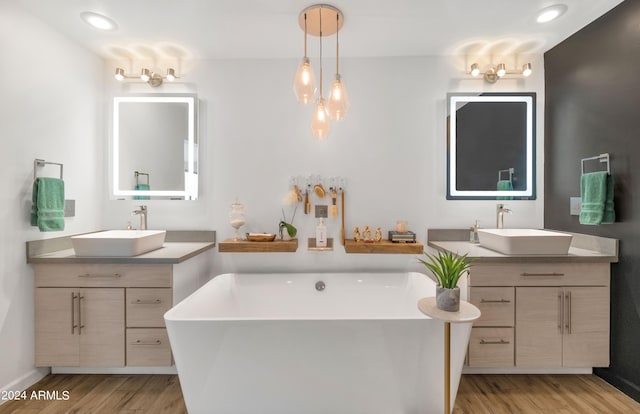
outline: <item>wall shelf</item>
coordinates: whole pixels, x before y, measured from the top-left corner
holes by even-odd
[[[424,252],[424,245],[418,242],[414,243],[393,243],[387,240],[383,240],[379,242],[370,243],[361,241],[357,242],[351,239],[347,239],[345,242],[345,249],[346,253],[360,253],[383,254],[419,254]]]
[[[255,242],[243,240],[237,241],[232,239],[228,239],[218,244],[218,252],[239,253],[248,253],[255,252],[259,253],[292,252],[296,252],[298,245],[298,239],[286,240],[276,240],[269,242]]]
[[[328,238],[327,241],[327,246],[323,247],[320,247],[316,246],[316,238],[309,238],[308,240],[308,244],[307,249],[310,251],[333,251],[333,238]]]

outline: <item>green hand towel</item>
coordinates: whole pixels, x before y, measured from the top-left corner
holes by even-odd
[[[500,191],[512,191],[513,189],[513,185],[511,180],[499,180],[497,183],[497,190]],[[511,196],[497,196],[496,199],[499,200],[511,200],[514,198]]]
[[[40,231],[59,231],[64,230],[64,205],[65,201],[64,190],[64,180],[56,178],[41,177],[36,180],[38,182],[33,186],[37,188],[37,195],[36,208],[37,224]]]
[[[150,186],[147,184],[136,184],[135,188],[133,189],[137,190],[148,191],[150,190]],[[148,196],[141,196],[137,195],[132,197],[135,200],[148,200],[151,198]]]
[[[38,225],[37,208],[37,202],[38,196],[37,198],[38,186],[38,181],[37,179],[33,181],[32,192],[32,206],[30,216],[30,222],[31,226],[36,226]]]
[[[597,225],[602,223],[605,207],[605,202],[607,198],[607,187],[608,175],[606,171],[583,174],[581,177],[581,212],[579,218],[579,223],[587,225]]]
[[[604,209],[603,216],[601,223],[604,224],[611,224],[615,222],[614,199],[614,183],[612,175],[608,175],[607,180],[607,184],[606,197]]]

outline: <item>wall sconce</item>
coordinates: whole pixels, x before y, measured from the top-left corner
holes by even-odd
[[[124,69],[117,67],[114,76],[116,80],[121,81],[128,79],[139,79],[140,81],[148,83],[150,86],[155,87],[160,86],[164,80],[171,82],[178,78],[174,68],[168,68],[165,76],[164,77],[157,73],[152,71],[147,68],[142,68],[139,76],[125,73]]]
[[[307,34],[319,36],[320,40],[319,68],[320,72],[320,79],[319,96],[317,100],[311,123],[311,129],[313,136],[317,139],[325,139],[329,132],[329,120],[343,120],[349,110],[349,100],[339,70],[339,46],[338,33],[344,23],[343,14],[338,8],[325,4],[316,4],[305,8],[299,15],[299,25],[304,31],[304,55],[295,75],[293,89],[297,99],[300,103],[307,104],[313,101],[316,90],[314,76],[307,53]],[[336,33],[336,74],[327,101],[323,96],[322,49],[322,37]]]
[[[500,63],[495,66],[491,65],[485,72],[481,72],[479,65],[477,63],[473,63],[470,67],[469,74],[474,77],[478,77],[482,75],[484,80],[490,83],[495,83],[499,79],[507,75],[513,75],[527,77],[531,75],[532,71],[532,67],[531,63],[525,63],[520,70],[507,70],[505,63]]]

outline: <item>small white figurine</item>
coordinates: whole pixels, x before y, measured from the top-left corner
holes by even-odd
[[[371,239],[371,231],[369,228],[369,226],[365,226],[365,228],[363,232],[363,238],[365,242],[369,241],[370,243]]]
[[[359,242],[361,239],[361,237],[359,227],[356,226],[354,229],[353,234],[353,238],[355,242]]]
[[[379,226],[376,230],[374,240],[376,242],[381,242],[382,238],[382,231],[380,227]]]

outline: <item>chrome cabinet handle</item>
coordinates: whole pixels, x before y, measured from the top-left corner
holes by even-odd
[[[480,303],[511,303],[511,300],[502,299],[496,300],[491,300],[481,299]]]
[[[117,273],[111,274],[93,274],[88,273],[84,274],[78,275],[79,278],[119,278],[123,275]]]
[[[520,274],[522,275],[521,276],[527,277],[536,276],[542,277],[547,276],[557,277],[559,276],[563,276],[566,274],[562,273],[555,272],[549,273],[532,273],[524,272]]]
[[[131,302],[131,304],[149,305],[158,304],[162,303],[163,302],[159,299],[151,300],[146,300],[136,299],[136,300]]]
[[[571,318],[571,306],[572,308],[571,301],[571,291],[566,292],[567,306],[567,324],[566,326],[568,335],[569,334],[571,334],[572,327]]]
[[[81,301],[85,297],[80,295],[82,294],[78,294],[77,299],[78,297],[78,321],[79,325],[78,327],[79,335],[81,335],[81,329],[85,327],[83,323],[82,322],[82,315],[81,308],[82,310]]]
[[[134,342],[130,344],[133,345],[137,346],[144,345],[153,345],[155,346],[160,345],[163,343],[159,340],[151,341],[145,341],[137,340]]]
[[[75,322],[75,302],[76,296],[74,292],[71,292],[71,333],[73,336],[76,327],[78,326]]]
[[[483,339],[478,342],[482,345],[499,344],[510,344],[510,341],[507,341],[503,339],[501,339],[498,341],[486,341]]]
[[[563,296],[562,292],[559,292],[558,295],[559,310],[559,314],[558,327],[560,331],[560,334],[563,334],[564,311],[564,307]]]

